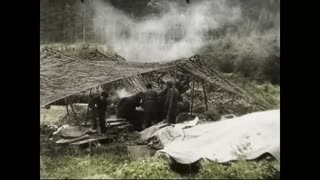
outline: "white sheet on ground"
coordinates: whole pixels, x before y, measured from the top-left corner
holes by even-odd
[[[166,123],[155,125],[144,130],[145,131],[140,132],[142,141],[147,141],[151,139],[154,141],[158,142],[160,142],[153,146],[157,148],[162,148],[170,144],[175,142],[182,141],[184,138],[184,133],[183,129],[184,129],[195,126],[198,122],[199,120],[197,116],[194,120],[181,123],[173,125],[168,125],[170,124]]]
[[[162,128],[150,127],[154,131],[147,136],[143,136],[145,139],[157,137],[165,148],[159,151],[168,154],[178,162],[184,164],[190,164],[202,158],[213,160],[220,162],[225,162],[238,159],[238,155],[242,155],[247,159],[254,159],[265,153],[270,153],[280,162],[280,110],[269,110],[271,111],[257,112],[226,120],[196,125],[198,120],[191,121],[186,123],[177,124],[174,126],[167,126]],[[140,134],[145,135],[149,128]]]

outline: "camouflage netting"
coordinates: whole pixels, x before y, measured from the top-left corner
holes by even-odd
[[[215,70],[209,67],[198,55],[191,57],[165,63],[130,63],[122,60],[118,60],[97,51],[85,57],[68,56],[58,51],[48,48],[41,49],[40,68],[40,106],[42,107],[56,101],[73,95],[78,93],[87,91],[98,86],[102,87],[107,86],[127,87],[129,86],[136,92],[144,90],[144,85],[148,82],[154,82],[155,88],[160,89],[159,79],[167,74],[173,74],[176,68],[178,76],[187,77],[198,83],[195,93],[196,94],[197,90],[201,92],[202,83],[204,83],[208,94],[208,103],[214,103],[218,102],[225,103],[229,103],[232,105],[242,104],[249,105],[253,105],[258,109],[269,109],[273,105],[262,99],[254,98],[253,94],[244,90],[230,81],[225,79],[222,75]],[[186,93],[186,97],[190,100],[191,96]]]
[[[88,60],[67,56],[53,50],[45,49],[41,52],[40,63],[40,105],[43,106],[52,102],[71,95],[88,89],[102,84],[138,74],[155,70],[160,67],[150,66],[146,67],[128,63],[115,61],[107,58],[104,60]]]

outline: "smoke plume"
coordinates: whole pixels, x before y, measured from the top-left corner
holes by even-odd
[[[198,50],[206,44],[205,35],[211,30],[215,30],[221,28],[226,25],[234,23],[241,19],[241,8],[238,6],[229,6],[225,0],[217,0],[211,1],[207,0],[199,1],[193,1],[189,4],[184,6],[179,6],[179,1],[159,1],[153,0],[147,5],[151,8],[156,8],[160,13],[156,14],[152,14],[139,19],[126,14],[118,9],[107,3],[100,1],[96,1],[91,4],[95,10],[95,15],[93,21],[95,29],[102,29],[95,35],[101,37],[105,44],[112,47],[116,53],[121,55],[129,61],[138,61],[142,62],[163,61],[174,60],[179,58],[191,56],[198,52]]]

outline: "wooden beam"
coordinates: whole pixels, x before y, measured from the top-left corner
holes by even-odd
[[[77,123],[77,125],[80,125],[80,123],[75,111],[74,110],[72,103],[73,102],[68,100],[68,102],[70,102],[69,106],[70,106],[74,119],[76,119]]]
[[[193,108],[194,94],[194,81],[192,81],[192,86],[191,99],[191,111],[190,109],[191,113],[192,116]]]
[[[175,66],[174,76],[174,80],[172,89],[170,99],[169,107],[167,115],[167,120],[169,124],[170,113],[171,115],[172,110],[173,98],[175,90],[176,78],[176,68]]]
[[[67,112],[67,116],[69,116],[68,102],[67,98],[65,98],[65,103]]]
[[[235,96],[236,95],[232,94],[231,106],[233,106],[234,102],[234,98]]]
[[[91,98],[91,93],[92,89],[90,89],[89,96],[88,104],[87,109],[87,111],[85,124],[86,126],[89,118],[89,105]]]
[[[208,104],[206,92],[205,88],[205,84],[203,80],[202,82],[203,89],[204,99],[207,112],[208,110]]]

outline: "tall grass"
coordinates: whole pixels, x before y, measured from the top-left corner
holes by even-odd
[[[40,174],[42,179],[50,178],[65,179],[93,178],[94,179],[117,178],[131,178],[154,179],[182,178],[211,179],[263,179],[278,178],[280,171],[279,163],[274,161],[268,161],[264,160],[260,161],[249,161],[241,160],[229,163],[222,164],[206,160],[199,161],[199,171],[191,176],[177,172],[172,170],[169,161],[157,155],[150,157],[133,160],[128,158],[125,144],[117,143],[99,147],[89,153],[85,151],[80,152],[80,154],[75,154],[66,147],[56,148],[46,153],[42,147],[40,158]],[[51,144],[51,146],[56,146],[55,144]]]

